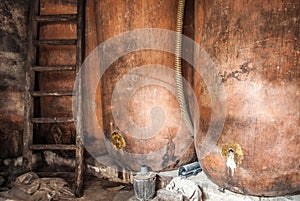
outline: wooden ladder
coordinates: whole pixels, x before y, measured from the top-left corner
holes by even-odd
[[[34,98],[44,96],[54,96],[58,97],[65,96],[74,96],[73,91],[34,91],[34,84],[37,78],[35,77],[36,72],[65,71],[74,71],[78,72],[82,63],[83,51],[84,18],[85,4],[84,0],[77,0],[77,14],[39,15],[40,5],[40,0],[31,0],[28,33],[28,45],[26,63],[26,72],[25,95],[24,100],[25,104],[23,144],[23,165],[26,170],[32,170],[32,152],[35,150],[72,150],[76,152],[75,183],[74,190],[75,195],[78,197],[82,196],[83,190],[83,181],[84,155],[83,157],[84,150],[80,136],[82,136],[80,130],[76,130],[76,137],[75,144],[68,145],[66,144],[33,144],[34,124],[59,123],[69,123],[77,121],[75,117],[34,117]],[[58,66],[43,66],[37,65],[38,55],[38,47],[41,45],[76,45],[76,65]],[[77,32],[76,39],[44,40],[39,40],[38,35],[39,27],[39,23],[44,23],[46,22],[76,22]],[[78,90],[76,93],[80,93]]]

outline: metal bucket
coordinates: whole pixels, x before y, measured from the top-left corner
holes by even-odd
[[[133,183],[135,195],[138,200],[143,201],[149,200],[153,198],[155,195],[156,178],[156,174],[152,172],[148,172],[146,167],[144,166],[142,166],[141,171],[137,175],[133,177]]]

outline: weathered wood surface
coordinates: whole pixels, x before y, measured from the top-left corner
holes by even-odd
[[[34,88],[35,76],[34,72],[30,68],[35,64],[36,60],[36,48],[34,45],[34,40],[38,38],[37,32],[38,34],[38,26],[34,19],[35,16],[38,12],[39,6],[38,1],[32,1],[30,7],[31,7],[29,17],[30,24],[29,25],[28,34],[27,32],[28,41],[27,45],[28,45],[26,62],[25,85],[24,108],[24,123],[23,146],[23,164],[25,169],[30,170],[32,169],[32,151],[29,147],[33,142],[33,124],[30,119],[34,114],[34,100],[30,93],[30,91]]]
[[[76,67],[75,65],[67,65],[63,66],[34,66],[33,65],[32,70],[41,72],[46,71],[73,71],[77,68]]]
[[[37,16],[36,15],[35,20],[40,23],[51,22],[61,22],[76,21],[77,17],[77,15],[75,14],[63,14],[59,15],[43,15]]]
[[[64,91],[71,91],[73,90],[76,73],[76,50],[77,36],[76,21],[69,21],[63,22],[58,21],[54,22],[46,22],[40,23],[39,34],[39,43],[41,43],[39,47],[39,59],[37,64],[40,66],[38,74],[39,85],[37,90],[42,91],[55,91],[59,93],[64,93]],[[40,113],[41,117],[57,117],[58,122],[50,118],[44,120],[49,123],[57,123],[67,119],[67,123],[71,119],[66,117],[73,117],[72,108],[72,96],[42,96],[40,99]],[[40,11],[39,16],[59,15],[58,17],[62,15],[76,15],[77,11],[77,1],[62,1],[58,3],[51,0],[41,0],[40,5]],[[48,143],[53,143],[53,133],[51,133],[51,124],[42,124],[38,132],[42,133]],[[65,135],[74,134],[75,128],[74,124],[59,124],[60,128]],[[51,71],[59,66],[69,66],[75,71],[63,71],[59,69],[61,71]],[[74,139],[74,137],[65,137],[63,141],[66,143],[75,143],[75,139],[73,142],[64,141],[70,139]],[[72,130],[72,133],[67,131]]]
[[[29,145],[30,149],[35,150],[76,150],[76,146],[75,145],[71,145],[57,144],[35,144],[30,146]]]
[[[290,194],[299,191],[300,176],[299,171],[300,152],[299,139],[299,69],[300,61],[299,57],[300,39],[300,1],[281,0],[275,1],[224,1],[220,0],[208,1],[197,0],[196,5],[196,16],[195,39],[208,53],[214,62],[225,87],[226,105],[225,124],[221,136],[211,136],[218,147],[210,153],[200,152],[202,143],[210,122],[212,107],[210,103],[211,97],[204,84],[199,77],[195,77],[195,87],[201,114],[200,132],[195,142],[198,156],[205,173],[218,185],[236,192],[248,194],[272,196]],[[241,152],[234,156],[235,160],[242,154],[243,160],[237,166],[235,173],[231,174],[226,164],[226,159],[221,156],[222,147],[231,146],[235,152],[238,147],[237,143],[241,148]],[[212,119],[213,122],[219,119]]]
[[[88,138],[85,142],[84,146],[89,146],[89,151],[94,157],[102,155],[107,153],[104,142],[104,137],[103,133],[99,132],[99,128],[101,129],[103,128],[102,109],[102,102],[99,83],[100,71],[96,70],[98,71],[88,74],[84,74],[82,83],[82,87],[84,91],[83,95],[83,99],[91,99],[95,103],[96,107],[94,109],[98,115],[95,120],[92,115],[93,113],[88,110],[92,106],[86,103],[89,101],[85,101],[82,106],[83,116],[83,130],[88,134]],[[97,55],[98,55],[97,48],[100,43],[97,39],[96,21],[95,12],[95,1],[86,1],[85,24],[85,59],[89,59],[91,57],[95,58],[92,63],[93,66],[99,66],[99,61]],[[93,91],[92,85],[98,86],[97,90]],[[92,94],[92,96],[86,97],[85,93],[86,94]],[[85,71],[85,68],[90,68],[88,65],[83,67]]]
[[[163,87],[155,84],[142,87],[133,94],[130,98],[130,103],[119,101],[131,111],[130,115],[123,113],[124,117],[121,121],[120,125],[117,125],[112,115],[112,94],[116,85],[123,76],[135,68],[143,65],[152,64],[159,64],[165,66],[170,69],[174,69],[174,55],[169,53],[152,50],[143,50],[124,55],[116,61],[106,71],[101,81],[101,88],[103,111],[103,126],[106,137],[110,140],[114,129],[118,130],[130,125],[126,123],[130,118],[137,127],[144,127],[151,126],[150,111],[154,106],[161,106],[166,114],[166,123],[155,136],[147,139],[139,139],[135,137],[136,133],[125,133],[120,130],[119,135],[123,138],[126,145],[122,150],[114,150],[112,143],[108,143],[108,149],[115,157],[117,162],[122,166],[137,171],[139,170],[141,163],[146,162],[151,169],[158,171],[164,169],[173,169],[194,159],[193,144],[188,149],[178,153],[179,147],[174,146],[175,136],[179,141],[186,142],[182,138],[186,137],[187,131],[183,125],[181,129],[180,134],[176,134],[179,130],[181,118],[179,106],[175,95]],[[104,0],[99,1],[95,1],[97,33],[97,38],[99,44],[124,32],[136,29],[149,28],[158,28],[171,30],[175,30],[177,5],[176,1],[139,0],[126,2],[121,0],[113,1]],[[172,72],[165,76],[163,81],[175,85],[175,80]],[[125,90],[118,96],[125,99],[128,95],[128,92]],[[136,86],[135,80],[130,80],[125,85],[132,86]],[[118,44],[120,49],[125,48],[130,44]],[[151,157],[151,153],[159,151],[157,155]],[[130,154],[141,154],[132,158]],[[115,111],[121,116],[123,111]],[[157,75],[162,74],[162,72],[156,71]],[[175,45],[173,44],[161,44],[164,45]],[[157,91],[156,95],[152,91]],[[151,40],[146,37],[145,40]],[[98,116],[102,116],[99,112]],[[157,119],[160,117],[153,117]]]

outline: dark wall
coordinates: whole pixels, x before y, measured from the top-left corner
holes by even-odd
[[[15,157],[21,155],[22,149],[21,147],[22,141],[24,105],[23,103],[25,71],[25,64],[26,42],[27,32],[29,0],[17,0],[13,1],[9,0],[1,0],[0,3],[0,76],[0,143],[1,141],[0,150],[0,158]]]

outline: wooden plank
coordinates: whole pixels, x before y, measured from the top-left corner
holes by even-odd
[[[33,66],[32,69],[34,71],[44,72],[47,71],[73,71],[77,68],[76,67],[75,65],[71,65],[67,66]]]
[[[76,146],[74,145],[57,144],[33,144],[29,146],[31,150],[76,150]]]
[[[77,40],[75,39],[58,39],[54,40],[53,39],[49,40],[35,40],[34,43],[36,46],[47,45],[76,45]]]
[[[75,195],[80,198],[83,194],[83,184],[84,162],[84,148],[82,142],[81,136],[83,136],[82,133],[82,128],[79,124],[81,124],[82,120],[82,111],[81,104],[82,100],[81,93],[81,81],[79,81],[78,93],[79,107],[78,105],[79,115],[75,118],[80,118],[78,119],[77,119],[77,128],[76,133],[77,131],[76,140],[76,156],[75,177]],[[83,43],[84,19],[84,15],[85,1],[83,0],[79,0],[77,6],[77,12],[78,16],[77,23],[77,34],[76,55],[76,72],[79,72],[80,66],[81,68],[83,53],[83,49],[82,47]]]
[[[33,141],[33,125],[31,121],[30,122],[30,117],[33,116],[33,98],[30,94],[30,90],[32,90],[34,85],[34,74],[31,70],[31,66],[35,65],[36,59],[36,47],[33,43],[37,38],[37,29],[38,27],[36,22],[33,17],[38,13],[39,5],[39,0],[32,0],[30,6],[29,23],[27,37],[28,37],[26,62],[25,83],[24,107],[24,122],[23,145],[23,165],[26,170],[32,170],[32,152],[29,148]]]
[[[40,15],[35,17],[36,21],[40,23],[51,22],[65,22],[76,21],[77,17],[77,15],[75,14],[61,14],[59,15]]]
[[[78,17],[77,22],[77,33],[76,50],[76,71],[78,72],[80,67],[82,63],[83,54],[83,50],[82,46],[83,46],[84,21],[84,13],[85,1],[83,0],[79,0],[78,2],[77,9],[77,13]]]
[[[84,148],[81,140],[79,135],[77,133],[76,140],[76,156],[75,173],[75,194],[77,197],[81,197],[83,194],[83,175],[85,171],[84,168],[85,168],[84,163]]]
[[[31,91],[31,95],[34,97],[49,96],[72,96],[74,95],[74,91],[72,90],[68,90],[70,91],[54,91],[56,92],[52,91],[53,92],[47,91]]]
[[[48,172],[44,172],[40,171],[42,172],[35,171],[36,174],[40,177],[72,177],[74,176],[74,172],[52,172],[46,171]]]
[[[58,118],[54,117],[42,117],[38,118],[30,118],[31,122],[34,123],[42,123],[40,124],[45,123],[70,123],[74,122],[74,121],[73,117],[56,117]]]
[[[4,191],[8,191],[10,189],[7,187],[0,187],[0,192]]]

